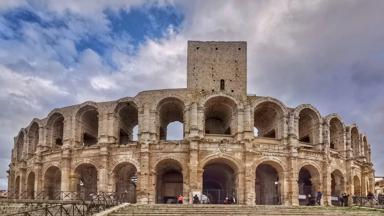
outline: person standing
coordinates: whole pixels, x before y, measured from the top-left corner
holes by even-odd
[[[317,193],[316,200],[316,204],[321,205],[322,194],[319,190]]]
[[[178,199],[178,204],[183,204],[184,197],[180,194],[177,199]]]

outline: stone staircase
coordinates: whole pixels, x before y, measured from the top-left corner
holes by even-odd
[[[139,205],[133,204],[124,206],[108,214],[108,216],[147,215],[159,216],[163,215],[172,216],[197,216],[206,215],[213,216],[218,215],[222,216],[229,215],[243,216],[256,215],[303,215],[316,216],[320,215],[329,216],[373,216],[384,215],[384,210],[370,209],[366,208],[350,207],[340,208],[342,207],[305,207],[283,206],[256,206],[234,205],[193,205],[189,204],[177,205],[173,204],[173,205],[160,204],[154,205]]]

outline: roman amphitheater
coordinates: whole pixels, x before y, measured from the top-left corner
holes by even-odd
[[[302,104],[292,108],[275,98],[247,94],[247,42],[211,42],[189,41],[187,55],[187,88],[142,91],[135,96],[107,102],[95,102],[89,101],[76,105],[54,109],[44,119],[34,119],[14,137],[14,145],[9,172],[9,196],[16,199],[32,199],[43,194],[48,199],[66,199],[63,194],[87,198],[100,192],[109,192],[125,196],[126,202],[147,204],[175,202],[175,196],[182,194],[190,204],[195,194],[206,194],[212,203],[223,203],[225,197],[234,197],[237,203],[247,205],[304,205],[309,194],[315,196],[318,190],[323,193],[322,205],[331,205],[343,191],[353,196],[365,196],[374,189],[374,173],[368,139],[356,124],[346,125],[338,114],[320,115],[318,110],[310,104]],[[170,140],[169,126],[176,122],[182,126],[180,140]]]

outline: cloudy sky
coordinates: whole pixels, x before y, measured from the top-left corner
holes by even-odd
[[[0,0],[0,188],[6,188],[6,171],[8,167],[13,140],[20,128],[27,126],[33,117],[44,118],[53,108],[66,106],[90,100],[101,101],[136,95],[140,91],[150,89],[186,87],[186,48],[188,40],[243,40],[248,42],[248,93],[275,97],[292,107],[309,102],[319,109],[323,116],[336,112],[342,116],[346,124],[357,123],[361,131],[368,135],[368,142],[372,145],[376,174],[384,176],[384,146],[382,142],[384,135],[384,1],[379,0],[267,1],[163,1],[85,0],[68,0],[64,1],[46,0]]]

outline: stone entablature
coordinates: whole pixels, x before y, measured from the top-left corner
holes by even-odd
[[[338,114],[332,114],[322,117],[316,108],[308,104],[299,105],[295,108],[289,108],[280,101],[270,97],[250,96],[225,88],[229,71],[215,71],[211,77],[209,70],[202,72],[191,84],[192,88],[143,91],[135,96],[107,102],[85,102],[81,104],[55,109],[45,119],[35,119],[25,128],[21,129],[15,140],[9,172],[9,191],[13,194],[20,194],[25,190],[30,198],[42,191],[52,195],[52,200],[56,191],[72,191],[81,193],[112,192],[131,192],[130,200],[144,203],[153,203],[171,200],[176,191],[191,200],[192,194],[197,192],[210,193],[217,187],[220,192],[227,196],[236,196],[239,203],[250,204],[276,204],[297,205],[301,196],[321,190],[325,196],[324,203],[331,204],[331,196],[337,196],[342,192],[358,195],[366,195],[368,191],[374,191],[374,181],[370,146],[365,135],[361,133],[356,124],[346,126]],[[215,52],[215,45],[219,45],[220,51],[228,43],[233,53],[225,56],[223,64],[246,64],[246,60],[242,51],[237,57],[235,46],[245,50],[246,44],[241,42],[198,42],[199,49]],[[167,140],[167,126],[175,120],[183,124],[183,140]],[[236,82],[246,84],[246,74],[238,73]],[[214,179],[217,175],[230,176],[224,182]],[[188,62],[188,70],[193,69],[194,62]],[[211,195],[217,200],[221,200],[220,195]],[[274,192],[262,192],[264,187]],[[198,86],[207,86],[204,92]],[[195,76],[191,71],[187,77]],[[204,78],[215,80],[208,81],[199,79]],[[137,139],[133,136],[137,128]],[[219,78],[225,82],[215,82]],[[196,42],[192,46],[196,50]],[[268,183],[272,181],[276,187]],[[201,48],[206,43],[206,49]],[[222,169],[222,173],[215,172]]]

